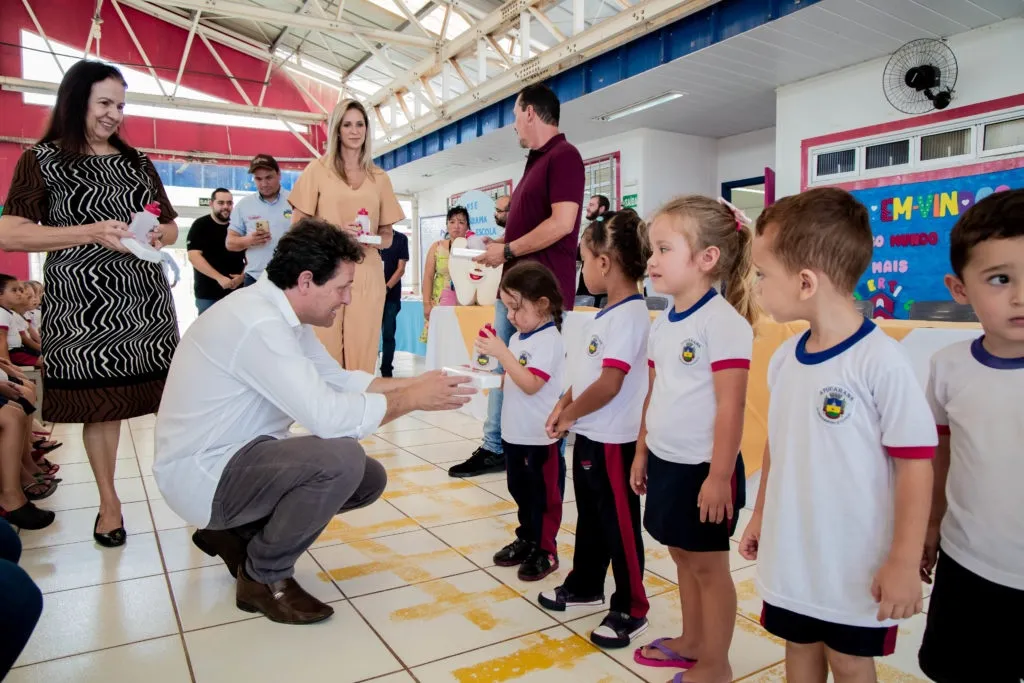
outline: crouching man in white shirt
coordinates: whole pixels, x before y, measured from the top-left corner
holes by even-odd
[[[314,623],[330,617],[334,609],[310,596],[292,579],[296,562],[336,514],[369,505],[382,494],[388,477],[380,464],[367,456],[357,440],[376,431],[381,425],[413,410],[448,410],[464,405],[473,390],[462,385],[467,379],[432,373],[413,379],[381,379],[365,373],[344,371],[324,349],[310,326],[330,326],[338,309],[350,301],[355,264],[362,258],[362,248],[355,239],[323,221],[304,218],[282,237],[263,277],[253,286],[233,293],[196,320],[183,337],[172,362],[157,419],[154,477],[169,507],[198,530],[192,538],[205,553],[221,557],[236,580],[236,605],[245,611],[260,612],[275,622],[294,624]],[[306,427],[313,435],[288,437],[293,422]]]

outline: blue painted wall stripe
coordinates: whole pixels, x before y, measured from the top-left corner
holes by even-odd
[[[647,71],[815,4],[821,0],[722,0],[711,7],[667,25],[554,76],[546,81],[563,103],[573,100]],[[388,170],[456,146],[512,124],[515,96],[510,96],[384,154],[374,159],[381,168]]]

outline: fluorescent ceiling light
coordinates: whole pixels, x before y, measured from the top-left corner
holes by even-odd
[[[687,93],[681,92],[669,92],[650,99],[639,102],[622,109],[618,110],[596,117],[596,120],[610,122],[675,100],[682,97]]]

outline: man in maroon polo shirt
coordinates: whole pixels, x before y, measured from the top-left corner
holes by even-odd
[[[585,179],[583,160],[579,152],[559,131],[560,101],[547,85],[537,84],[522,89],[514,106],[515,120],[514,128],[522,147],[530,149],[523,177],[512,194],[504,237],[489,243],[484,254],[475,260],[488,266],[510,265],[519,260],[534,260],[548,267],[559,282],[566,310],[571,310],[575,299],[576,257]],[[468,460],[449,469],[450,476],[464,477],[502,471],[505,465],[501,441],[502,391],[491,390],[489,395],[483,442]],[[507,344],[515,330],[507,318],[507,310],[499,298],[496,302],[494,327],[499,337]]]

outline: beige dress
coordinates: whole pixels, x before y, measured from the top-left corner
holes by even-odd
[[[377,167],[356,190],[346,184],[334,170],[328,167],[324,159],[318,159],[309,164],[294,184],[288,199],[294,208],[308,215],[320,218],[339,227],[354,222],[360,209],[366,209],[370,216],[371,232],[376,234],[380,225],[388,226],[405,218],[404,213],[395,196],[390,179],[384,171]],[[386,290],[381,257],[378,249],[366,246],[364,262],[356,265],[350,305],[341,307],[331,328],[316,328],[317,335],[328,351],[346,370],[359,370],[374,373],[376,366]]]

